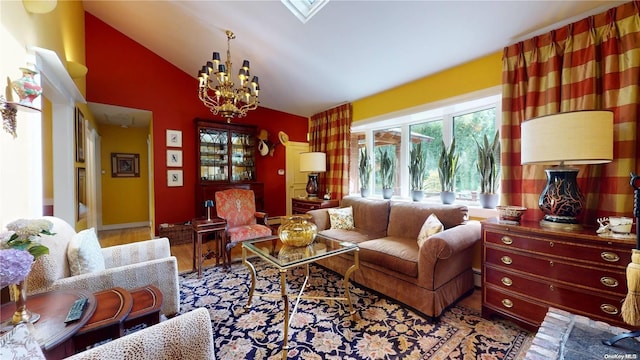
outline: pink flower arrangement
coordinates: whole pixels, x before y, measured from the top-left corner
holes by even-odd
[[[13,249],[4,249],[0,251],[0,275],[0,288],[3,288],[9,285],[19,283],[23,281],[29,273],[33,264],[34,258],[28,251]]]

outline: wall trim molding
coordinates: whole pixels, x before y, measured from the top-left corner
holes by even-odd
[[[100,231],[105,230],[112,230],[125,229],[139,227],[150,227],[152,222],[148,221],[143,221],[145,222],[140,222],[124,223],[116,224],[102,225],[99,229]]]

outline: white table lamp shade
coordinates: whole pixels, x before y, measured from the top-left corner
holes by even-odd
[[[610,162],[613,158],[613,111],[575,111],[544,116],[524,121],[521,125],[521,164],[540,164],[555,165],[563,162],[567,165],[598,164]]]
[[[321,152],[305,152],[300,154],[300,171],[303,172],[317,173],[326,171],[326,154]]]

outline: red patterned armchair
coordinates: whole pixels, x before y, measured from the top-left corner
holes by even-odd
[[[226,239],[225,252],[223,255],[225,264],[228,268],[231,262],[231,250],[239,243],[244,241],[272,235],[272,230],[267,224],[267,214],[263,212],[257,212],[255,205],[255,196],[253,190],[237,189],[229,189],[215,192],[215,199],[217,216],[226,220]]]

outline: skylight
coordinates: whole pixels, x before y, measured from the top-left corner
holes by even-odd
[[[323,6],[327,4],[329,0],[280,0],[303,24],[305,23],[320,10]]]

